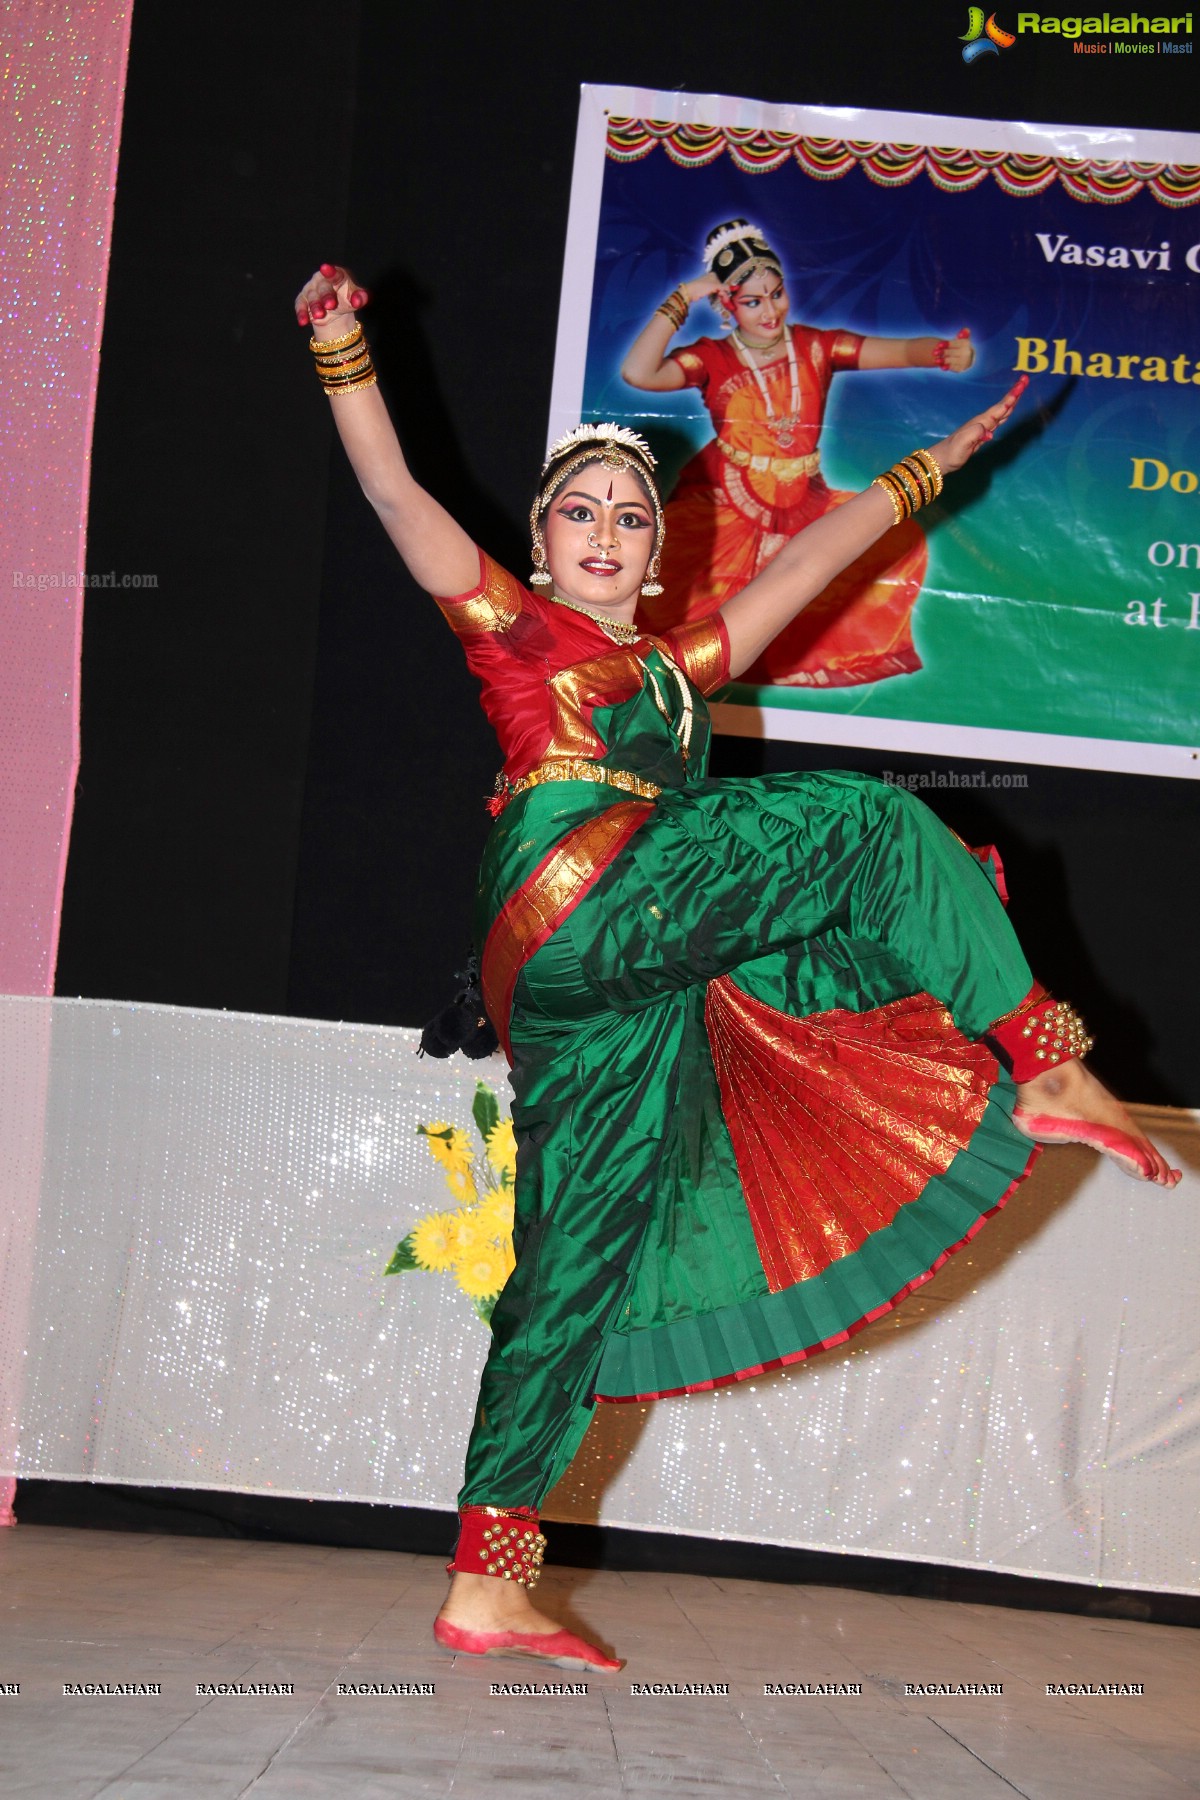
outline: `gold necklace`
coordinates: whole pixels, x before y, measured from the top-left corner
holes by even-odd
[[[642,634],[637,626],[623,620],[607,618],[578,603],[552,592],[549,596],[551,601],[576,612],[590,619],[615,643],[627,645],[638,641]]]
[[[783,344],[785,335],[785,328],[781,328],[776,337],[770,340],[759,343],[752,342],[744,337],[739,329],[735,327],[732,333],[733,338],[746,350],[750,352],[774,352]]]
[[[760,392],[766,415],[766,424],[780,447],[786,450],[793,445],[796,431],[801,423],[800,410],[800,380],[796,351],[792,336],[784,330],[790,385],[789,413],[781,417],[775,414],[766,380],[762,369],[745,350],[741,339],[734,333],[737,342],[735,352],[754,379]]]

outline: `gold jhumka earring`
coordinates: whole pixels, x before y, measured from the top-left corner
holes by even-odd
[[[647,568],[646,577],[641,586],[641,596],[648,598],[657,597],[663,593],[663,587],[658,579],[660,558],[657,549]]]
[[[544,586],[552,585],[552,577],[546,565],[546,555],[544,543],[539,531],[535,528],[533,533],[532,556],[534,568],[530,578],[531,585]]]

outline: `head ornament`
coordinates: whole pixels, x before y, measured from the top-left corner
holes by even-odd
[[[714,228],[706,240],[703,259],[705,267],[717,276],[724,288],[742,284],[755,274],[768,269],[782,277],[782,261],[765,239],[760,227],[743,219],[736,219]]]
[[[605,446],[604,452],[599,456],[593,455],[591,459],[604,462],[608,466],[624,469],[630,466],[631,458],[623,452],[632,452],[652,471],[657,465],[657,460],[645,439],[631,429],[613,422],[595,424],[580,424],[561,436],[549,447],[541,472],[544,477],[552,463],[575,448]]]

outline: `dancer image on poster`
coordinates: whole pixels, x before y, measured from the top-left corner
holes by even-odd
[[[709,779],[706,693],[738,674],[839,571],[928,501],[1009,416],[1024,383],[931,449],[914,452],[790,541],[766,569],[713,615],[651,636],[633,621],[640,592],[656,586],[664,524],[651,451],[637,434],[615,425],[579,426],[550,449],[531,510],[533,573],[527,586],[492,560],[411,474],[378,386],[357,312],[367,299],[344,269],[324,263],[294,302],[353,471],[416,582],[434,596],[476,675],[503,753],[477,899],[483,1005],[511,1059],[517,1156],[513,1271],[498,1298],[465,1469],[451,1590],[433,1628],[439,1645],[469,1655],[516,1653],[582,1669],[614,1671],[621,1663],[539,1612],[530,1601],[545,1547],[537,1509],[576,1454],[598,1399],[644,1399],[711,1387],[802,1359],[845,1338],[924,1281],[1006,1201],[1037,1155],[1034,1139],[1094,1143],[1136,1175],[1169,1187],[1175,1172],[1080,1059],[1090,1045],[1079,1017],[1033,981],[998,895],[995,874],[908,792],[849,772]]]
[[[715,435],[683,468],[668,502],[662,595],[644,600],[638,616],[652,632],[708,616],[761,572],[790,538],[850,496],[828,487],[820,471],[820,438],[831,378],[841,370],[939,369],[964,373],[975,360],[968,329],[952,340],[929,336],[890,338],[787,322],[791,306],[782,260],[755,224],[739,218],[715,227],[705,240],[704,274],[680,285],[655,311],[625,357],[621,373],[628,384],[654,393],[697,387],[714,423]],[[793,686],[832,687],[870,682],[920,669],[910,622],[928,563],[924,533],[908,519],[844,571],[767,645],[745,675],[748,681]],[[710,298],[730,330],[727,338],[703,337],[668,351],[694,302]]]

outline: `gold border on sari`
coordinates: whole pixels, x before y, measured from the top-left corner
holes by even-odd
[[[635,695],[643,684],[644,676],[641,662],[631,649],[619,649],[593,659],[569,665],[547,678],[547,687],[553,698],[554,715],[551,724],[550,739],[544,754],[545,759],[573,756],[597,758],[604,754],[604,743],[589,722],[589,714],[597,706],[614,705]]]
[[[649,815],[655,802],[641,799],[619,802],[568,832],[500,910],[488,934],[482,957],[482,987],[487,1011],[511,1063],[510,1019],[515,985],[524,963],[547,941]]]
[[[524,609],[524,591],[517,579],[481,551],[481,580],[476,589],[464,597],[437,598],[435,602],[459,638],[502,633],[510,629]]]
[[[728,635],[719,614],[676,627],[663,635],[663,642],[686,675],[702,694],[709,694],[729,680],[729,652]]]

